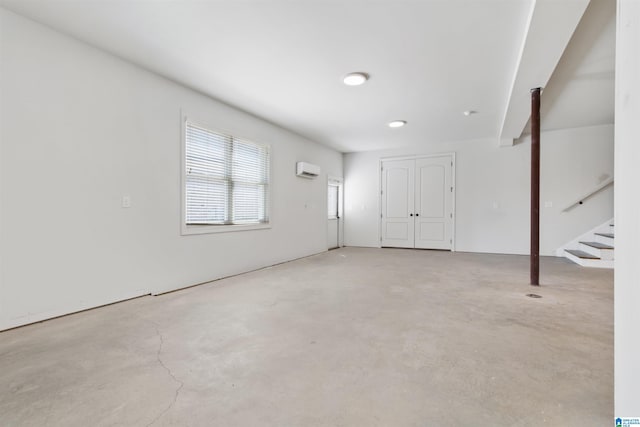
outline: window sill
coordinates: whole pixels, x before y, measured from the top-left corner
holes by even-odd
[[[209,234],[214,233],[234,232],[255,230],[271,228],[271,223],[261,223],[259,224],[250,224],[228,225],[183,225],[181,235]]]

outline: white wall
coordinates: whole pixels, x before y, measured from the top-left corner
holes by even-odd
[[[326,250],[326,175],[342,176],[342,155],[338,153],[139,68],[110,55],[0,8],[1,45],[0,116],[2,121],[0,151],[0,329],[7,328],[130,297],[184,287]],[[187,236],[180,236],[180,179],[181,109],[221,128],[228,129],[250,139],[272,145],[272,229]],[[295,177],[295,163],[298,159],[321,165],[324,175],[314,181]],[[132,208],[121,209],[121,196],[131,195]]]
[[[568,212],[562,210],[577,199],[589,193],[600,184],[614,175],[614,138],[613,125],[605,125],[545,132],[541,133],[541,206],[540,210],[541,238],[541,255],[554,255],[557,248],[596,226],[612,218],[614,202],[613,198],[614,190],[611,186],[604,189]],[[523,140],[530,150],[530,136]],[[545,201],[552,201],[553,207],[545,207]],[[531,221],[527,215],[527,224]]]
[[[640,50],[640,3],[636,0],[618,0],[617,36],[616,43],[616,92],[615,159],[616,163],[615,214],[616,251],[615,294],[615,417],[640,417],[640,401],[638,392],[640,383],[640,368],[637,363],[640,352],[640,203],[638,198],[640,185],[640,128],[637,121],[640,116],[640,58],[638,54]]]
[[[386,157],[456,152],[456,251],[525,254],[529,252],[530,166],[530,140],[528,137],[513,147],[498,147],[496,140],[483,140],[449,143],[428,143],[422,150],[406,149],[345,154],[345,237],[347,246],[378,246],[379,208],[379,158]],[[583,205],[566,213],[561,212],[566,205],[613,174],[613,125],[545,132],[541,136],[541,255],[553,255],[556,248],[585,231],[613,216],[613,190],[609,188],[596,195]],[[552,207],[544,208],[544,201],[552,201]]]

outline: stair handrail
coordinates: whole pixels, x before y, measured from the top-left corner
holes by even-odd
[[[581,197],[577,199],[562,210],[562,212],[566,212],[570,210],[579,205],[582,205],[584,201],[590,198],[610,185],[614,185],[614,179],[615,178],[611,177],[599,184],[590,191],[586,193]]]

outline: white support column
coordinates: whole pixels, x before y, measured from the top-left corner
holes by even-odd
[[[638,123],[640,112],[640,0],[618,0],[617,33],[616,41],[615,150],[615,243],[616,247],[615,278],[615,417],[640,417],[640,366],[638,362],[640,355],[640,257],[640,166],[640,127]]]

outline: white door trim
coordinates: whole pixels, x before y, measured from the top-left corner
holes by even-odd
[[[456,252],[456,194],[457,190],[456,179],[456,152],[445,152],[443,153],[436,153],[425,155],[401,156],[392,156],[379,158],[378,171],[379,176],[378,181],[378,236],[377,240],[379,249],[382,247],[382,182],[383,176],[382,172],[383,162],[391,160],[415,160],[425,158],[441,157],[446,156],[451,156],[452,160],[452,182],[453,189],[452,194],[452,234],[451,252]]]

